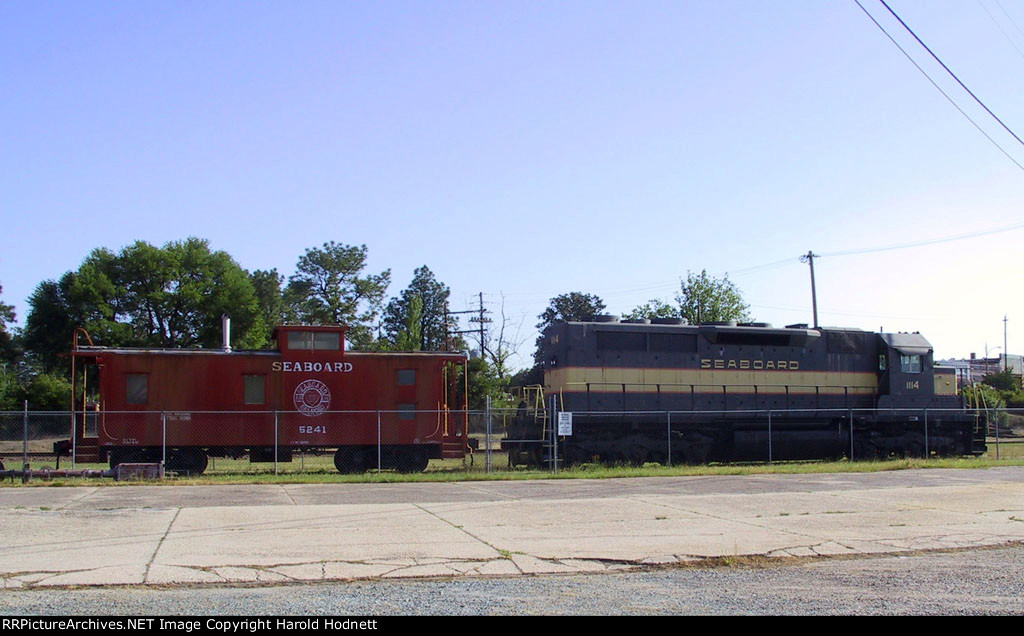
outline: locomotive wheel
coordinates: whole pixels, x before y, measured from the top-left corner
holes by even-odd
[[[855,439],[854,444],[854,461],[871,461],[880,459],[882,455],[881,450],[874,444],[868,440]]]

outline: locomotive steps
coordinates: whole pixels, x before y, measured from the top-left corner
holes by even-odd
[[[605,571],[686,563],[743,563],[821,556],[847,557],[996,546],[1024,540],[1024,467],[1013,466],[984,470],[962,471],[939,469],[860,474],[774,475],[444,483],[142,487],[0,488],[0,534],[15,538],[0,548],[0,576],[6,588],[81,585],[271,583],[406,577],[510,576]]]

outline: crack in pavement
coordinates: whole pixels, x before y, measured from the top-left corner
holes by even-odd
[[[176,510],[174,515],[168,524],[164,533],[160,538],[150,557],[149,561],[147,562],[143,578],[143,581],[148,580],[153,563],[160,549],[171,530],[182,510],[179,506]]]

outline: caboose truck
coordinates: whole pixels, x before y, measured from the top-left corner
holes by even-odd
[[[855,329],[821,328],[793,325],[780,329],[761,323],[688,325],[678,318],[620,322],[614,317],[600,317],[590,322],[560,322],[544,331],[544,393],[555,396],[558,410],[574,412],[573,435],[558,438],[558,457],[568,465],[587,461],[700,463],[711,461],[822,458],[848,456],[858,459],[907,456],[982,454],[985,450],[984,427],[962,407],[953,370],[934,367],[932,346],[918,333],[870,333]],[[512,464],[544,464],[552,450],[547,413],[531,406],[516,417],[502,442]]]
[[[223,349],[158,349],[79,346],[76,339],[71,355],[85,379],[99,372],[98,397],[90,403],[72,398],[73,451],[78,462],[109,461],[111,468],[121,463],[166,461],[167,471],[202,474],[210,456],[248,456],[252,462],[291,461],[293,451],[336,449],[334,463],[340,472],[360,472],[379,466],[406,471],[423,471],[430,458],[462,458],[468,450],[465,393],[459,390],[459,376],[465,374],[467,355],[455,352],[369,353],[345,351],[345,326],[279,326],[274,332],[276,351],[232,351],[226,343]]]

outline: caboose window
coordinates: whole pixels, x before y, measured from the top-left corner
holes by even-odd
[[[244,380],[244,403],[248,405],[261,405],[265,403],[265,375],[247,374],[243,376]]]
[[[148,374],[126,374],[126,404],[145,405],[148,401]]]
[[[302,331],[290,331],[287,333],[288,349],[293,350],[312,350],[313,346],[312,332]]]
[[[313,332],[314,346],[314,350],[327,351],[327,350],[336,351],[340,349],[340,334],[336,332]]]
[[[921,373],[921,355],[901,355],[901,371],[905,373]]]
[[[288,350],[297,350],[339,351],[341,347],[341,340],[339,332],[289,331],[287,335]]]
[[[398,386],[415,386],[416,382],[416,369],[399,369],[397,372],[397,382]]]

